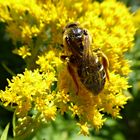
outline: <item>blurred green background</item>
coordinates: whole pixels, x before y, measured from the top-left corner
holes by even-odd
[[[109,118],[108,119],[102,129],[98,132],[97,133],[94,129],[90,130],[91,134],[91,137],[86,137],[81,135],[77,135],[78,131],[78,128],[75,128],[75,122],[68,116],[70,115],[65,114],[63,118],[59,116],[55,122],[53,122],[47,126],[46,125],[42,125],[42,127],[32,139],[35,140],[59,140],[57,139],[66,140],[140,140],[140,33],[137,33],[135,37],[135,45],[133,49],[129,52],[126,55],[127,58],[132,60],[132,64],[131,69],[133,70],[129,77],[129,82],[132,86],[129,90],[129,92],[132,96],[132,98],[121,112],[123,119],[113,120],[115,119]],[[4,90],[7,83],[6,79],[8,78],[11,79],[11,74],[7,71],[11,70],[15,73],[20,73],[24,71],[25,65],[25,64],[21,57],[18,56],[12,53],[12,51],[14,48],[10,39],[6,36],[5,32],[5,28],[4,24],[0,23],[0,89]],[[13,113],[4,109],[1,105],[0,107],[0,137],[8,122],[12,123],[12,119]],[[140,8],[140,0],[119,0],[124,2],[131,10],[133,12]],[[12,125],[10,125],[9,134],[9,139],[12,139]]]

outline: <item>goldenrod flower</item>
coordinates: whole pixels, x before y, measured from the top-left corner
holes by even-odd
[[[62,63],[62,62],[59,57],[59,54],[56,55],[57,52],[54,52],[58,50],[56,50],[52,51],[54,50],[49,50],[49,51],[41,56],[39,56],[37,61],[36,62],[39,66],[40,64],[40,70],[44,72],[50,71],[55,72],[57,68],[58,70],[59,68],[59,67]]]
[[[8,79],[8,86],[5,91],[5,92],[2,91],[0,95],[1,100],[4,102],[5,106],[7,106],[12,103],[17,105],[17,115],[22,116],[26,114],[26,116],[29,110],[30,112],[30,109],[33,109],[32,103],[34,102],[35,104],[34,108],[40,108],[37,110],[43,110],[47,103],[50,103],[50,97],[48,99],[48,93],[49,95],[50,91],[51,84],[55,81],[56,81],[55,75],[54,75],[51,73],[44,73],[40,74],[38,69],[33,72],[28,70],[25,70],[24,74],[19,74],[15,77],[13,77],[12,81],[9,81]],[[49,96],[50,96],[54,96],[50,94]],[[53,97],[53,99],[51,101],[55,99]]]
[[[65,104],[70,101],[70,99],[69,94],[68,94],[63,91],[57,93],[58,102],[61,102]]]
[[[31,56],[31,54],[29,50],[28,46],[24,46],[26,45],[23,46],[19,48],[21,49],[17,49],[13,50],[13,53],[18,54],[20,57],[21,55],[23,59],[24,59],[29,56]]]
[[[68,108],[72,111],[72,116],[77,116],[75,115],[79,116],[83,110],[81,110],[81,108],[76,105],[70,104],[72,105]]]
[[[87,127],[87,122],[84,123],[86,124],[77,123],[78,127],[79,125],[81,129],[79,133],[79,134],[88,135],[89,135],[88,126]]]
[[[5,23],[7,35],[11,38],[15,46],[20,42],[21,46],[18,50],[16,49],[17,54],[24,58],[28,67],[23,74],[18,74],[8,81],[8,85],[4,91],[0,91],[0,98],[4,106],[8,106],[15,107],[15,113],[18,119],[17,128],[20,128],[33,119],[37,122],[43,120],[47,122],[55,119],[58,113],[71,112],[71,116],[77,116],[79,119],[78,125],[81,129],[80,134],[89,135],[88,127],[93,127],[98,130],[102,126],[106,119],[104,112],[114,117],[121,117],[119,113],[126,103],[129,97],[126,97],[124,93],[129,87],[127,80],[128,73],[130,72],[130,68],[129,61],[124,57],[124,53],[131,49],[133,46],[134,35],[136,30],[133,24],[133,16],[125,6],[124,4],[115,0],[105,0],[101,3],[94,1],[93,3],[89,0],[78,0],[74,1],[70,0],[58,0],[60,1],[42,0],[0,0],[0,22]],[[67,23],[76,21],[91,34],[93,50],[99,48],[107,55],[110,65],[109,70],[110,80],[106,82],[104,89],[101,93],[95,96],[91,93],[82,85],[80,85],[78,95],[75,94],[76,88],[72,78],[67,69],[67,62],[62,62],[59,56],[63,53],[63,49],[60,44],[62,44],[62,35],[63,29]],[[32,117],[28,114],[31,113]]]

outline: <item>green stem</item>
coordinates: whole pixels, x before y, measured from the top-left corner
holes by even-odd
[[[13,135],[15,138],[16,132],[15,134],[16,122],[16,113],[14,112],[12,121],[13,131]]]
[[[17,75],[10,69],[9,69],[5,63],[6,62],[3,62],[1,63],[3,67],[7,72],[13,76]]]
[[[31,69],[33,65],[39,50],[41,46],[40,47],[41,42],[39,38],[36,42],[37,43],[33,46],[35,47],[32,47],[31,53],[31,57],[29,57],[29,59],[27,61],[27,69]]]

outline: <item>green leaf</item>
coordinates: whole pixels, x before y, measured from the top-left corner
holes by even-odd
[[[1,136],[0,140],[7,140],[7,138],[9,127],[10,123],[8,123],[3,132]]]
[[[13,136],[15,136],[15,131],[16,123],[15,125],[16,120],[16,116],[14,111],[12,122],[13,128]]]

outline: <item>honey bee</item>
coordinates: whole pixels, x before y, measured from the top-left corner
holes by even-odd
[[[98,95],[103,89],[107,78],[109,81],[109,75],[108,71],[109,63],[107,56],[99,49],[93,50],[91,44],[91,39],[89,34],[88,31],[82,28],[76,23],[71,23],[66,26],[63,33],[63,39],[64,55],[61,56],[61,59],[67,61],[67,68],[76,86],[76,94],[78,94],[79,90],[79,86],[80,82],[87,90],[91,92],[95,95]]]

